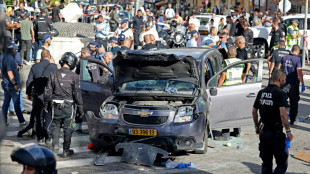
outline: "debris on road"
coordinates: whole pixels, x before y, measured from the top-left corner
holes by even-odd
[[[294,158],[304,161],[310,163],[310,154],[309,153],[305,153],[305,152],[300,151],[296,154],[295,154]]]
[[[162,158],[168,158],[168,152],[156,147],[149,145],[141,143],[120,143],[116,145],[115,149],[116,153],[119,149],[124,149],[121,160],[123,162],[128,162],[126,163],[141,165],[152,166],[155,160],[157,155],[160,154],[164,157]]]

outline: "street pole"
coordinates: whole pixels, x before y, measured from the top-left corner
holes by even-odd
[[[305,60],[306,55],[306,51],[308,51],[308,49],[306,43],[307,42],[306,39],[308,38],[304,38],[303,41],[303,46],[302,61],[302,67],[305,67],[305,63],[306,59]],[[306,0],[305,13],[304,28],[303,36],[306,36],[307,34],[307,22],[308,6],[308,0]]]
[[[283,0],[283,16],[286,16],[285,8],[286,0]]]

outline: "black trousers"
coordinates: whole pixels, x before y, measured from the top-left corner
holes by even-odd
[[[139,39],[139,30],[136,30],[135,28],[134,37],[134,48],[135,50],[138,49],[139,43],[140,42]]]
[[[33,107],[32,111],[31,116],[35,118],[35,122],[36,134],[38,140],[44,139],[44,135],[43,122],[44,122],[43,115],[43,97],[42,95],[38,97],[33,97],[32,106]]]
[[[281,174],[286,172],[288,165],[288,151],[285,150],[285,141],[286,137],[282,130],[277,132],[268,130],[260,132],[259,138],[260,140],[259,146],[260,156],[263,162],[262,164],[262,168],[261,173],[264,174],[270,174],[274,173]],[[272,172],[273,162],[273,158],[274,156],[277,166],[274,171],[275,172]]]
[[[287,93],[288,99],[289,97],[290,107],[289,113],[290,115],[290,121],[292,122],[296,121],[296,119],[298,112],[298,103],[300,99],[299,92],[299,82],[295,84],[288,84],[283,88]]]
[[[52,114],[51,112],[47,112],[43,111],[43,113],[44,123],[43,128],[44,132],[43,130],[44,136],[46,141],[48,141],[52,139]]]
[[[71,142],[71,138],[72,132],[71,134],[72,128],[72,111],[73,111],[71,107],[69,109],[68,107],[66,108],[61,109],[54,107],[54,115],[52,123],[52,138],[53,136],[52,143],[53,147],[59,146],[59,141],[60,129],[62,128],[64,132],[64,136],[63,151],[65,152],[69,152]]]

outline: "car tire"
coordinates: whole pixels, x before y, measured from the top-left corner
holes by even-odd
[[[267,50],[265,43],[262,41],[258,40],[254,40],[254,45],[253,43],[254,50],[254,54],[255,58],[265,58],[266,56],[266,48]]]
[[[207,152],[208,146],[208,138],[210,133],[209,132],[209,123],[206,127],[205,133],[204,136],[204,146],[200,149],[194,150],[194,153],[197,154],[205,154]]]

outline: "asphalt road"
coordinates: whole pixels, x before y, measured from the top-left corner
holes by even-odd
[[[259,158],[258,143],[258,137],[254,132],[253,125],[242,127],[241,137],[237,138],[232,138],[228,141],[232,144],[231,148],[224,145],[228,142],[222,141],[213,141],[209,138],[209,145],[208,152],[202,155],[198,155],[190,153],[179,154],[172,157],[179,162],[193,162],[195,167],[183,169],[170,169],[160,166],[158,162],[152,167],[139,166],[120,162],[120,156],[116,154],[112,156],[107,157],[104,166],[93,166],[93,159],[97,154],[87,149],[89,142],[87,132],[87,125],[84,123],[83,128],[84,134],[73,133],[72,143],[71,147],[75,150],[75,154],[70,159],[57,158],[57,165],[58,173],[63,174],[88,174],[125,173],[129,174],[134,173],[207,173],[260,173],[261,158]],[[295,139],[290,150],[289,165],[287,173],[310,173],[310,164],[294,158],[293,156],[299,151],[310,153],[310,120],[304,119],[310,115],[310,80],[305,80],[306,90],[301,96],[301,100],[299,104],[299,110],[298,121],[292,129]],[[11,161],[10,156],[11,151],[24,144],[37,142],[27,135],[22,138],[16,138],[17,131],[20,129],[16,116],[8,116],[10,125],[7,129],[6,136],[0,145],[0,174],[18,174],[22,172],[22,166],[16,163]],[[31,102],[24,99],[26,109],[31,110]],[[3,93],[1,90],[0,95],[0,106],[2,106],[3,98]],[[310,73],[310,68],[307,66],[303,73]],[[29,120],[29,115],[25,115],[26,120]],[[215,135],[220,132],[214,131]],[[266,84],[266,78],[263,83]],[[216,147],[210,147],[214,145]]]

